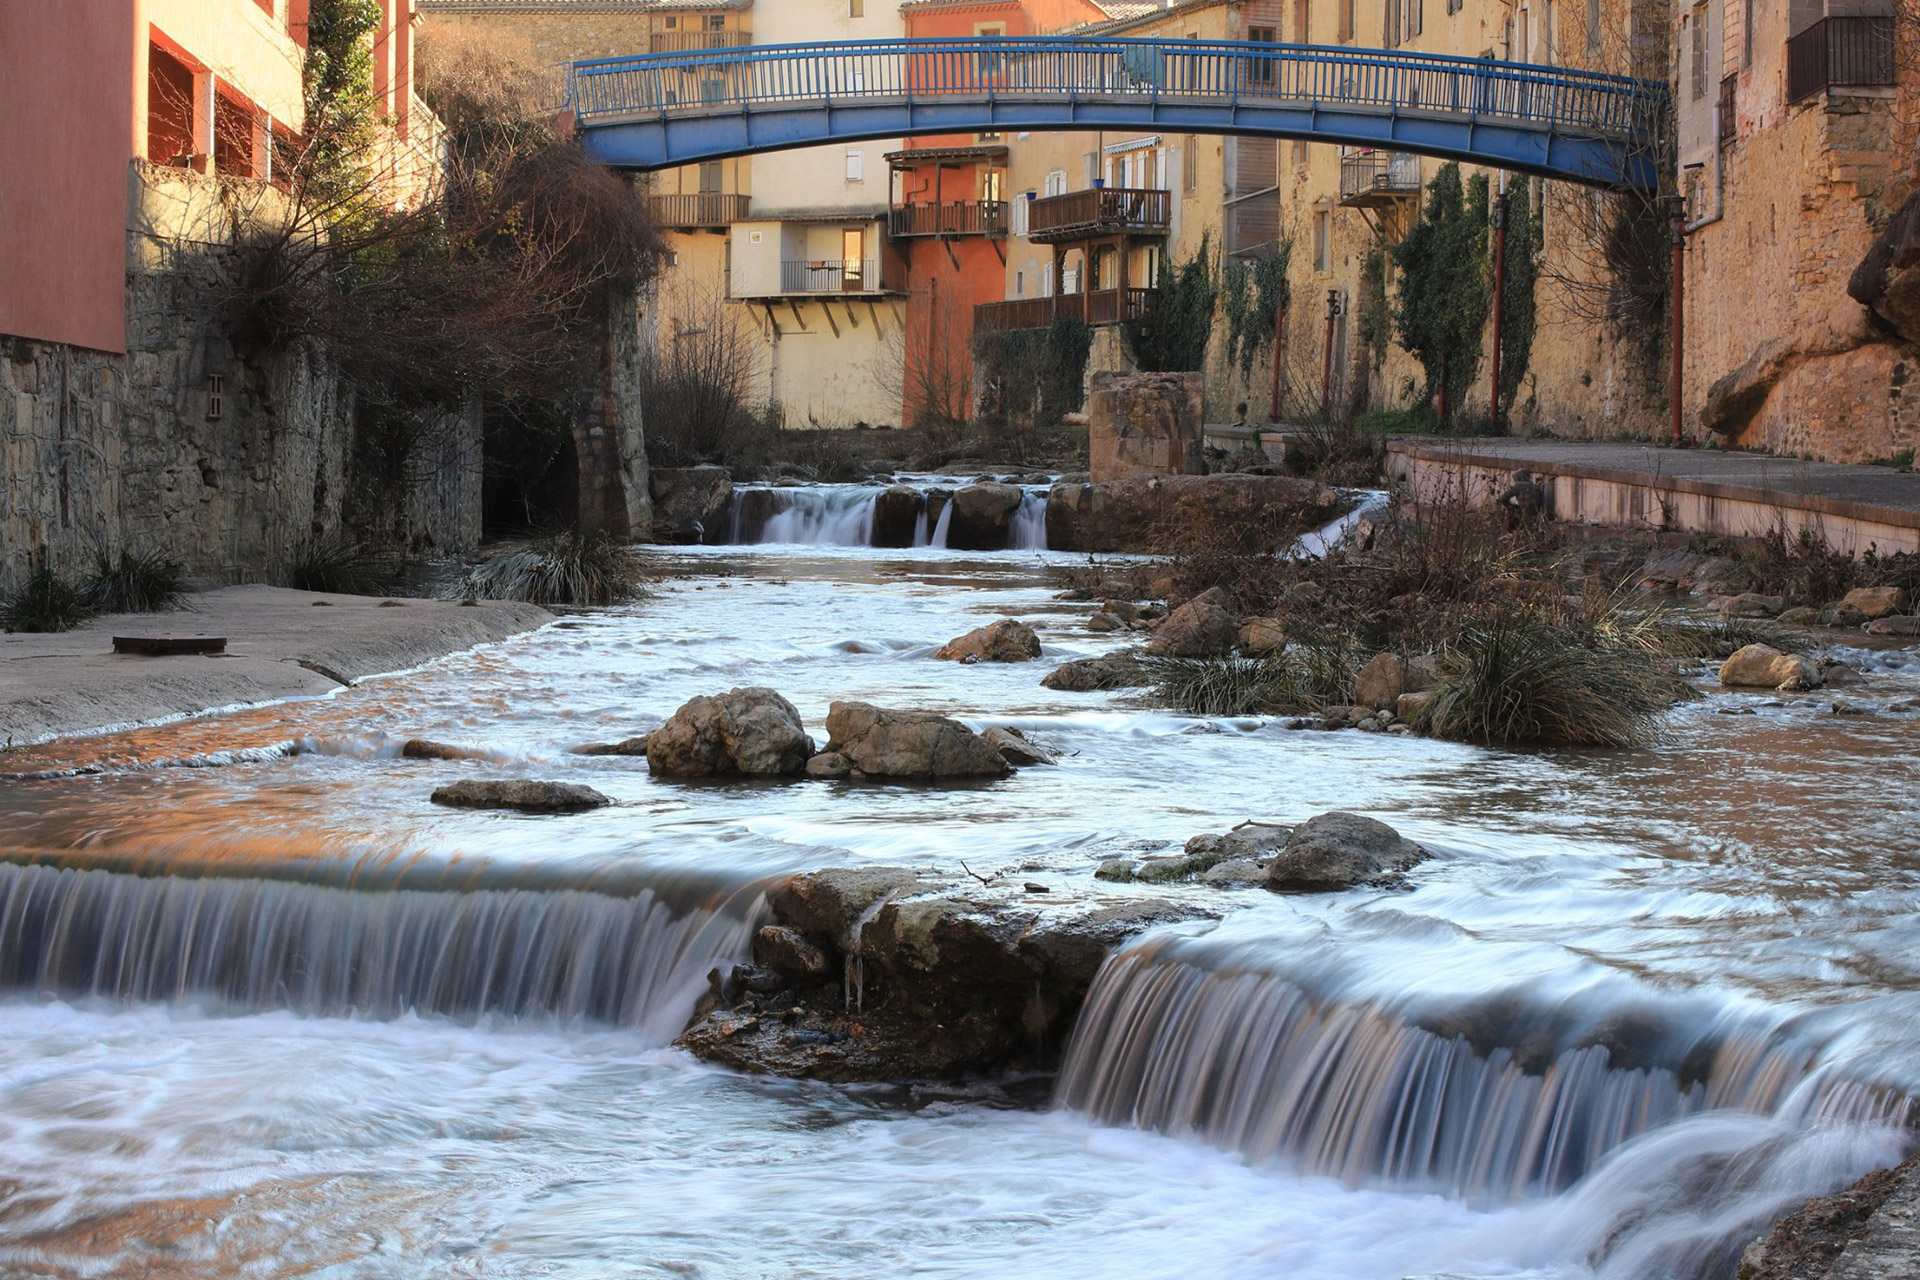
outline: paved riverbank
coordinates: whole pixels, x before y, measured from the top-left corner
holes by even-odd
[[[554,616],[537,606],[497,600],[469,607],[446,601],[407,599],[390,606],[378,598],[305,592],[248,584],[192,595],[187,610],[145,615],[109,615],[65,634],[0,634],[0,743],[22,744],[56,736],[248,703],[322,694],[373,675],[414,667],[448,654],[538,628]],[[140,657],[114,654],[113,636],[224,636],[227,650],[220,656]]]

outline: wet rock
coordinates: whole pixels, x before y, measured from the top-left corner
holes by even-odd
[[[1290,829],[1280,826],[1248,821],[1225,833],[1196,835],[1187,841],[1180,855],[1145,859],[1129,865],[1129,878],[1148,883],[1169,883],[1199,879],[1228,862],[1243,863],[1258,868],[1282,850],[1290,835]],[[1229,878],[1226,882],[1240,882]]]
[[[1090,982],[1111,949],[1152,925],[1210,913],[1152,900],[1107,908],[1022,882],[991,891],[959,886],[949,878],[895,869],[835,869],[788,878],[768,894],[774,921],[755,938],[754,963],[718,976],[716,997],[676,1042],[703,1058],[747,1071],[840,1081],[943,1078],[1054,1065]]]
[[[1824,687],[1834,688],[1855,686],[1865,683],[1865,676],[1858,670],[1844,663],[1831,662],[1821,664],[1819,683]]]
[[[469,749],[422,739],[414,738],[406,741],[401,748],[401,757],[405,759],[422,760],[440,760],[445,761],[489,758],[479,752]]]
[[[1823,625],[1842,628],[1861,627],[1868,621],[1865,615],[1852,605],[1842,604],[1824,612],[1821,621]]]
[[[794,706],[771,688],[745,687],[724,694],[692,698],[649,737],[647,755],[650,774],[674,778],[738,775],[780,776],[800,773],[815,749]]]
[[[1236,646],[1243,655],[1250,657],[1263,657],[1279,653],[1286,647],[1286,639],[1282,624],[1278,619],[1267,617],[1247,619],[1241,624],[1236,637]]]
[[[613,803],[608,797],[589,787],[561,782],[526,780],[465,780],[437,788],[430,797],[432,803],[451,807],[511,810],[532,813],[570,813],[603,807]]]
[[[646,755],[649,735],[643,734],[616,742],[586,744],[573,749],[573,754],[588,756],[626,756],[641,757]]]
[[[907,485],[892,485],[875,498],[870,535],[871,546],[898,548],[913,546],[924,502],[919,491]]]
[[[1376,820],[1345,812],[1331,812],[1314,818],[1294,828],[1284,846],[1267,867],[1266,887],[1282,892],[1325,892],[1392,878],[1428,857],[1425,848],[1400,836],[1393,828]]]
[[[955,491],[951,499],[952,513],[949,523],[947,545],[955,550],[1001,550],[1007,547],[1012,519],[1022,502],[1024,492],[1016,486],[992,482],[967,485]]]
[[[1819,684],[1819,671],[1810,660],[1798,655],[1790,655],[1764,644],[1750,644],[1737,651],[1724,662],[1719,671],[1719,681],[1724,686],[1790,690],[1812,688]]]
[[[1898,586],[1875,586],[1856,588],[1848,592],[1840,603],[1858,611],[1864,619],[1869,620],[1906,613],[1908,602],[1906,590]]]
[[[1095,613],[1089,617],[1085,625],[1087,630],[1099,633],[1111,632],[1124,629],[1126,625],[1124,621],[1116,615],[1105,611]]]
[[[1142,860],[1130,858],[1116,858],[1102,861],[1096,868],[1094,874],[1095,879],[1116,883],[1130,883],[1134,881]]]
[[[1265,877],[1265,867],[1263,863],[1246,858],[1229,858],[1215,865],[1199,875],[1197,879],[1201,883],[1216,887],[1232,888],[1263,884]]]
[[[1238,636],[1238,623],[1234,615],[1210,601],[1197,599],[1175,609],[1156,628],[1147,646],[1150,655],[1186,658],[1222,657],[1230,653]]]
[[[1012,662],[1027,661],[1040,657],[1041,645],[1037,635],[1030,626],[1013,619],[1002,619],[984,627],[976,629],[949,641],[933,655],[942,660]]]
[[[649,484],[654,506],[653,538],[656,542],[682,544],[721,541],[727,531],[725,526],[733,495],[733,483],[728,469],[718,466],[697,466],[688,468],[653,468],[649,474]]]
[[[826,750],[843,754],[850,762],[855,775],[876,778],[995,777],[1010,772],[1011,767],[990,742],[957,721],[931,712],[884,709],[860,702],[836,702],[831,705],[827,721],[830,740]]]
[[[1316,482],[1292,477],[1233,474],[1225,475],[1139,476],[1097,484],[1057,483],[1049,492],[1046,515],[1048,546],[1056,550],[1161,554],[1173,552],[1180,531],[1237,521],[1246,527],[1270,521],[1280,542],[1326,523],[1341,506],[1337,494]]]
[[[1032,742],[1017,730],[995,727],[986,730],[981,736],[996,749],[1007,763],[1016,767],[1036,765],[1058,765],[1059,756],[1049,749]]]
[[[1772,596],[1755,593],[1743,593],[1728,598],[1721,603],[1719,611],[1723,618],[1776,618],[1786,607],[1785,599],[1780,596]]]
[[[1040,682],[1045,687],[1062,691],[1083,692],[1142,686],[1152,683],[1152,679],[1138,658],[1130,654],[1116,654],[1070,661],[1048,673]]]
[[[1807,606],[1799,606],[1785,610],[1776,619],[1783,624],[1794,626],[1826,625],[1831,621],[1832,611],[1819,609]]]
[[[768,925],[757,930],[753,942],[753,955],[755,964],[792,976],[824,976],[831,970],[825,950],[810,941],[799,931],[784,925]]]
[[[1113,598],[1103,601],[1102,610],[1128,626],[1140,625],[1151,617],[1158,616],[1158,610],[1150,606],[1144,606],[1131,601]]]
[[[1920,1245],[1916,1244],[1912,1223],[1920,1193],[1920,1153],[1894,1168],[1874,1171],[1835,1195],[1817,1197],[1775,1222],[1767,1235],[1750,1243],[1739,1259],[1735,1280],[1861,1280],[1910,1276],[1920,1272]]]
[[[838,779],[847,777],[852,771],[852,762],[842,753],[835,751],[824,751],[813,756],[806,762],[805,771],[808,777],[826,779]]]
[[[1868,622],[1865,627],[1868,634],[1887,636],[1907,636],[1920,635],[1920,616],[1912,615],[1890,615]]]
[[[1430,660],[1420,656],[1410,660],[1393,653],[1380,653],[1362,666],[1355,679],[1355,699],[1360,706],[1373,709],[1396,709],[1401,695],[1426,691],[1436,683],[1437,674]]]

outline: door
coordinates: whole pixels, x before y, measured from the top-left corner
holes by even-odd
[[[843,244],[843,289],[856,292],[864,287],[862,273],[862,254],[864,234],[862,229],[844,229],[842,234]]]

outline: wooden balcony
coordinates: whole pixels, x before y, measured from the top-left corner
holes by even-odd
[[[1166,236],[1170,224],[1172,193],[1161,189],[1118,188],[1096,188],[1033,200],[1029,208],[1029,240],[1040,243],[1057,243],[1113,235]]]
[[[955,202],[895,205],[889,212],[889,233],[893,238],[936,236],[1005,236],[1008,228],[1008,205],[1002,200],[976,200]]]
[[[749,32],[725,30],[691,30],[653,33],[650,38],[650,52],[655,54],[693,52],[749,47],[753,41]]]
[[[1075,319],[1092,326],[1111,325],[1146,314],[1157,305],[1157,289],[1131,288],[1126,290],[1112,289],[1035,298],[1022,298],[975,306],[975,332],[1000,332],[1048,328],[1057,317]]]
[[[1367,149],[1341,157],[1341,205],[1346,207],[1373,208],[1389,206],[1399,201],[1417,200],[1421,189],[1421,167],[1419,157],[1411,154]]]
[[[723,227],[748,217],[750,199],[749,195],[732,193],[695,193],[691,194],[650,194],[645,197],[647,209],[657,227],[672,229]]]

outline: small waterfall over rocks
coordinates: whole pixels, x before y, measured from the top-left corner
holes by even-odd
[[[1500,1028],[1510,1044],[1478,1049],[1465,1034],[1441,1034],[1377,1004],[1315,999],[1281,975],[1191,962],[1171,946],[1150,944],[1111,956],[1090,988],[1056,1086],[1056,1102],[1101,1120],[1194,1137],[1260,1159],[1278,1157],[1347,1182],[1433,1191],[1488,1205],[1565,1190],[1632,1139],[1706,1112],[1731,1108],[1799,1125],[1816,1121],[1902,1124],[1911,1114],[1912,1101],[1877,1087],[1824,1079],[1806,1043],[1757,1031],[1703,1036],[1625,1021],[1580,1043],[1526,1047],[1527,1027]]]
[[[736,487],[726,523],[730,545],[877,546],[946,548],[952,512],[951,495],[959,485],[942,477],[923,477],[902,485],[816,485],[796,486],[744,485]],[[1008,522],[1006,550],[1047,550],[1046,514],[1048,486],[1023,484],[1021,503]],[[877,517],[884,495],[909,488],[918,496],[911,510],[900,509],[893,521]]]
[[[238,1013],[282,1008],[307,1015],[388,1018],[418,1012],[469,1018],[487,1015],[599,1022],[639,1029],[664,1044],[684,1024],[712,966],[742,959],[765,906],[758,886],[695,892],[667,884],[617,892],[558,887],[477,887],[449,878],[445,888],[360,887],[226,876],[152,876],[47,865],[0,864],[0,988],[125,1002],[202,1003]]]

